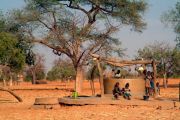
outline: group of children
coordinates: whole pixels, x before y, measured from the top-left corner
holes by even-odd
[[[145,78],[145,95],[148,96],[153,96],[155,92],[155,86],[156,84],[156,89],[159,96],[160,94],[160,89],[159,82],[154,83],[154,73],[149,71],[145,72],[147,71],[144,72]],[[120,97],[118,96],[123,96],[124,98],[129,100],[132,98],[130,98],[131,96],[131,92],[130,94],[131,90],[129,88],[129,83],[126,83],[124,88],[120,89],[119,84],[119,82],[116,82],[115,86],[114,84],[113,94],[115,99],[117,99]]]
[[[147,73],[144,73],[145,77],[145,90],[146,96],[153,96],[155,92],[155,84],[156,86],[158,95],[160,95],[160,91],[159,82],[156,82],[156,85],[154,82],[154,73],[149,71],[145,72]]]
[[[119,99],[119,95],[120,97],[121,95],[126,99],[130,100],[131,98],[130,99],[131,95],[129,87],[129,83],[126,83],[125,87],[121,89],[120,90],[119,83],[120,82],[116,82],[115,86],[114,84],[113,94],[115,99]]]

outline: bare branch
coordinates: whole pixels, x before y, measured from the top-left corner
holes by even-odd
[[[70,8],[82,11],[83,12],[86,14],[89,14],[88,11],[85,10],[85,9],[78,5],[74,6],[72,4],[72,0],[70,0],[69,3],[70,4],[62,4]]]
[[[87,50],[84,50],[79,57],[77,62],[79,65],[79,63],[86,51]]]
[[[47,25],[46,23],[39,19],[37,20],[41,23],[47,28],[52,31],[52,28]]]
[[[53,28],[56,29],[57,29],[57,23],[55,15],[55,12],[52,12],[53,20],[54,24],[53,22]]]

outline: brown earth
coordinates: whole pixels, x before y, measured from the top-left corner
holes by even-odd
[[[67,96],[72,94],[71,89],[73,89],[73,82],[68,83],[54,82],[49,82],[48,84],[38,85],[33,85],[23,82],[19,86],[15,86],[11,87],[15,93],[22,97],[23,101],[22,103],[18,103],[16,99],[9,94],[10,93],[0,91],[0,120],[180,120],[180,106],[177,100],[177,107],[174,108],[172,100],[172,107],[166,108],[166,102],[159,107],[151,106],[154,101],[148,101],[146,105],[137,105],[145,101],[140,100],[136,100],[137,106],[127,106],[126,104],[122,105],[97,105],[75,106],[58,106],[52,109],[38,109],[32,107],[36,97],[56,97],[61,98],[59,97]],[[161,97],[168,99],[174,99],[178,100],[179,95],[179,91],[178,87],[166,88],[168,89],[161,88]],[[85,81],[84,84],[84,89],[82,94],[87,95],[91,95],[91,92],[89,82]],[[171,79],[168,84],[178,84],[180,81],[180,79]],[[96,94],[100,93],[99,85],[98,82],[95,82]],[[163,101],[158,101],[161,102]]]

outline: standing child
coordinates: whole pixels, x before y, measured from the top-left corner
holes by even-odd
[[[151,77],[149,78],[150,80],[150,95],[153,96],[155,91],[154,82],[154,74],[155,73],[151,72]]]
[[[145,86],[146,96],[149,96],[150,95],[150,91],[151,87],[150,80],[152,79],[151,74],[150,70],[149,72],[148,70],[145,80]]]

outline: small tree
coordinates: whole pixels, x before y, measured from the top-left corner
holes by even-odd
[[[41,79],[42,76],[42,78],[45,77],[44,68],[45,70],[44,61],[44,57],[41,55],[38,54],[34,55],[36,54],[32,55],[36,58],[33,59],[35,60],[33,65],[29,65],[28,68],[27,76],[30,75],[31,75],[32,79],[32,84],[35,84],[36,82],[36,80]],[[38,75],[39,78],[37,78]]]
[[[6,67],[3,68],[5,68],[9,67],[10,69],[9,74],[11,74],[10,77],[9,75],[11,82],[10,80],[10,85],[12,84],[12,72],[18,72],[22,70],[25,64],[25,55],[21,48],[18,47],[18,41],[16,37],[16,36],[13,35],[9,33],[1,32],[0,35],[0,64]],[[8,75],[7,73],[6,75]]]
[[[11,75],[13,71],[14,72],[17,74],[17,73],[22,72],[22,71],[24,67],[25,63],[30,64],[32,63],[33,59],[32,57],[29,57],[29,52],[31,51],[32,45],[26,41],[27,39],[24,34],[20,33],[22,32],[18,32],[20,25],[16,24],[15,24],[13,20],[9,18],[7,14],[5,16],[0,10],[0,29],[1,37],[0,46],[1,44],[0,51],[1,51],[0,62],[1,65],[4,65],[3,69],[8,68],[10,68],[10,73]],[[6,73],[5,75],[9,76],[10,75]],[[12,74],[11,76],[10,78],[12,78]],[[5,71],[7,70],[2,70]]]
[[[75,72],[72,62],[69,60],[62,60],[58,59],[60,60],[55,60],[53,68],[48,72],[47,77],[48,80],[56,80],[60,79],[62,80],[66,79],[65,80],[70,78],[73,79],[75,78]]]

